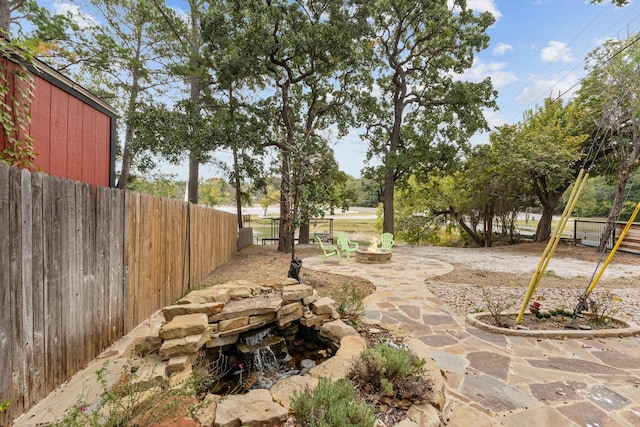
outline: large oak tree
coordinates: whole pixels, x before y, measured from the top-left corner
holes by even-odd
[[[376,60],[372,72],[376,79],[373,95],[363,107],[363,117],[367,124],[365,137],[369,140],[368,160],[378,159],[380,164],[368,169],[364,176],[376,177],[381,184],[379,198],[384,210],[383,231],[394,233],[394,192],[397,185],[414,173],[443,167],[458,153],[457,146],[464,146],[475,132],[488,127],[481,109],[495,107],[495,95],[490,79],[477,83],[460,80],[460,76],[472,66],[475,53],[487,47],[489,40],[486,30],[494,23],[494,17],[488,12],[477,14],[468,8],[465,0],[378,0],[368,3],[374,26],[373,42],[376,49]]]

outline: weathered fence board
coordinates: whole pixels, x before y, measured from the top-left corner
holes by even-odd
[[[620,245],[620,250],[633,253],[640,254],[640,228],[637,224],[633,224],[629,229],[624,239]],[[621,234],[625,226],[624,224],[617,224],[615,233],[617,237]]]
[[[34,349],[33,344],[34,340],[33,333],[34,326],[33,305],[33,259],[32,255],[33,233],[32,199],[31,174],[26,170],[20,170],[20,191],[22,199],[20,217],[22,224],[22,236],[19,255],[22,280],[22,304],[20,308],[22,323],[21,327],[22,337],[22,368],[24,372],[23,394],[24,406],[29,407],[33,398],[32,394],[33,390]]]
[[[12,365],[11,320],[11,296],[12,290],[10,277],[9,244],[0,244],[0,358],[3,362],[0,365],[0,403],[7,399],[13,401],[12,373],[13,371]],[[9,207],[10,203],[9,186],[9,167],[0,167],[0,224],[9,224]],[[4,419],[0,418],[0,424]],[[12,232],[10,237],[15,236]]]
[[[163,306],[170,304],[217,267],[230,259],[237,251],[237,221],[234,215],[177,201],[157,198],[116,189],[100,188],[11,167],[0,164],[0,221],[9,231],[8,244],[0,245],[0,401],[8,399],[11,403],[7,411],[0,414],[0,425],[7,425],[69,378],[111,344]]]
[[[39,173],[34,173],[31,180],[32,192],[32,264],[33,272],[32,285],[33,295],[32,299],[33,313],[33,363],[30,368],[32,375],[30,406],[46,396],[45,371],[45,326],[44,307],[45,303],[44,292],[44,253],[43,214],[43,175]]]
[[[11,402],[19,409],[25,408],[25,377],[26,373],[24,368],[23,325],[23,293],[22,246],[24,235],[27,231],[23,229],[22,218],[22,190],[20,170],[12,169],[9,175],[9,197],[20,202],[9,205],[9,229],[17,232],[16,238],[9,239],[9,255],[11,283],[13,290],[11,296],[11,306],[10,311],[12,319],[11,323],[12,361],[12,396],[16,399]]]

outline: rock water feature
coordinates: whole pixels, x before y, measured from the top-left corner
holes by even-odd
[[[332,349],[318,340],[311,338],[300,340],[294,335],[289,343],[276,327],[268,327],[257,332],[248,334],[239,338],[239,342],[227,349],[219,349],[224,353],[215,352],[214,360],[218,360],[222,357],[235,368],[230,370],[220,382],[219,386],[212,391],[224,394],[226,389],[241,392],[253,389],[270,389],[279,381],[295,375],[304,375],[313,367],[325,360],[328,355],[332,354]]]
[[[278,380],[303,373],[323,360],[339,347],[340,343],[332,334],[322,333],[323,324],[339,320],[336,302],[329,298],[319,298],[311,286],[298,284],[295,279],[285,279],[258,285],[247,281],[234,281],[212,287],[191,292],[172,306],[165,307],[162,311],[167,323],[162,326],[159,337],[163,340],[160,350],[161,357],[167,360],[167,372],[176,383],[190,375],[196,362],[205,364],[215,377],[220,379],[220,387],[212,392],[238,392],[256,388],[271,388]]]
[[[165,361],[165,372],[171,385],[185,381],[196,369],[206,368],[216,386],[206,390],[207,396],[194,418],[202,426],[229,427],[243,425],[281,425],[287,417],[293,392],[316,387],[320,377],[336,379],[346,377],[353,359],[366,348],[366,341],[355,329],[340,320],[336,302],[330,298],[318,296],[312,287],[300,284],[294,279],[288,278],[257,283],[240,280],[193,291],[173,305],[164,308],[162,312],[166,321],[160,329],[159,336],[162,342],[159,353]],[[281,370],[273,375],[268,375],[271,365],[277,365]],[[270,386],[270,390],[253,387]],[[223,398],[219,395],[230,394]]]

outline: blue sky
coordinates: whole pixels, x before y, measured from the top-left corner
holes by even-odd
[[[623,39],[640,32],[640,0],[632,0],[625,8],[618,8],[606,1],[597,5],[591,4],[589,0],[467,0],[470,8],[477,11],[491,11],[496,18],[496,22],[488,31],[491,38],[489,48],[477,54],[473,67],[463,76],[466,80],[479,81],[490,76],[498,93],[499,111],[487,111],[485,115],[491,127],[520,121],[524,111],[541,104],[544,98],[562,93],[566,99],[575,92],[581,78],[585,76],[584,60],[588,53],[610,38]],[[361,130],[355,129],[346,136],[333,145],[340,169],[358,178],[364,162],[367,143],[360,140]],[[220,171],[209,165],[202,165],[201,177],[205,179],[214,176],[220,176]],[[186,166],[178,168],[167,168],[166,172],[177,173],[182,180],[188,175]],[[484,133],[473,136],[472,143],[487,142],[490,134]],[[230,160],[231,154],[222,152],[216,156],[222,160]],[[66,9],[65,3],[53,3],[53,9]],[[179,5],[182,0],[171,0],[172,4]]]

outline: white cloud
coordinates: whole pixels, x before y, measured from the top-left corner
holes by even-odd
[[[476,58],[472,67],[463,74],[462,78],[466,80],[478,82],[483,80],[487,77],[491,77],[492,82],[494,87],[503,87],[519,80],[518,76],[512,72],[506,71],[507,63],[501,62],[492,62],[486,63],[481,60]]]
[[[467,7],[477,12],[483,12],[487,11],[493,14],[497,22],[502,16],[502,14],[497,7],[494,0],[468,0]]]
[[[500,111],[488,110],[484,110],[484,115],[491,130],[492,129],[501,126],[507,123],[507,120],[505,119]]]
[[[467,8],[472,10],[477,13],[488,11],[495,17],[497,22],[502,15],[502,14],[496,5],[494,0],[467,0]],[[453,0],[448,0],[448,7],[450,8],[454,7]]]
[[[545,62],[570,62],[574,60],[574,59],[571,55],[570,49],[566,43],[561,42],[552,40],[541,52],[541,59]]]
[[[75,23],[82,29],[86,29],[98,26],[99,24],[98,20],[92,16],[88,14],[81,12],[79,6],[66,3],[55,3],[53,6],[53,12],[56,14],[69,14],[72,18]]]
[[[501,43],[496,44],[498,45],[493,49],[493,54],[496,55],[502,55],[509,51],[511,51],[514,49],[512,45],[505,43]]]
[[[579,79],[575,73],[569,73],[552,77],[548,79],[530,79],[529,83],[520,94],[516,96],[515,100],[520,103],[529,103],[542,104],[543,99],[550,96],[556,97],[560,94],[564,94],[563,98],[571,98],[579,87],[574,86]]]

